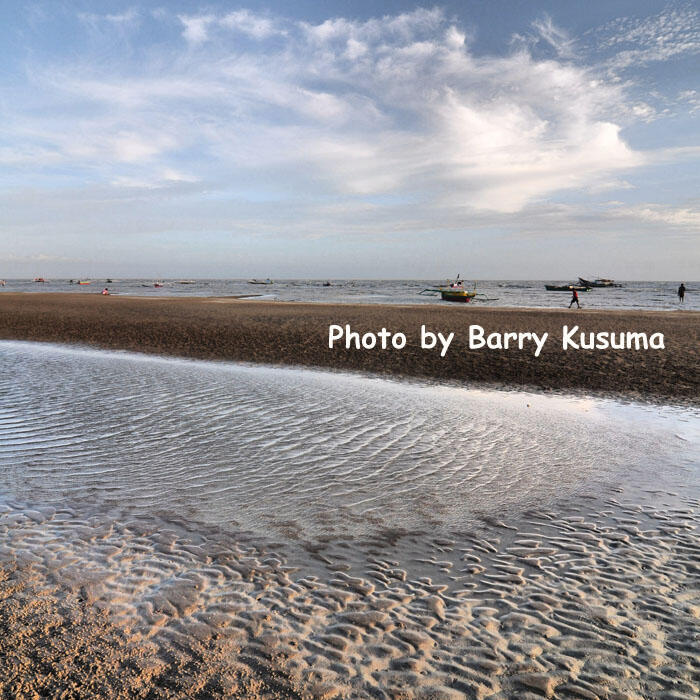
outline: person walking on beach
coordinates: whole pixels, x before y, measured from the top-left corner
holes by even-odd
[[[577,291],[576,289],[572,289],[572,298],[568,308],[572,308],[570,307],[575,303],[577,304],[577,308],[581,309],[580,308],[579,300]]]
[[[681,303],[683,303],[686,289],[684,283],[682,283],[679,287],[677,292],[680,304]]]

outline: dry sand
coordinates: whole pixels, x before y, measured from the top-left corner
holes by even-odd
[[[581,390],[697,402],[700,395],[699,344],[700,312],[605,311],[490,308],[470,306],[425,306],[335,305],[245,301],[236,299],[198,298],[158,299],[76,294],[4,293],[0,295],[0,338],[78,343],[143,352],[202,358],[313,366],[411,376],[554,389]],[[577,325],[585,332],[611,331],[662,332],[666,339],[666,350],[561,350],[561,329],[564,324]],[[333,323],[352,326],[356,331],[379,331],[382,327],[408,335],[408,346],[399,351],[328,349],[328,326]],[[489,332],[550,332],[550,338],[539,358],[534,358],[532,348],[504,350],[468,350],[468,325],[479,324]],[[445,334],[454,331],[456,336],[446,356],[420,349],[420,325]]]

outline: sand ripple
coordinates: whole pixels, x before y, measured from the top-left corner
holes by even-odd
[[[307,535],[361,533],[378,526],[416,528],[443,526],[463,527],[467,520],[544,503],[571,493],[604,490],[605,484],[621,477],[643,482],[645,473],[663,464],[676,471],[688,447],[673,425],[663,430],[651,421],[630,420],[604,408],[605,402],[389,382],[342,374],[183,361],[7,342],[0,344],[0,488],[24,500],[82,500],[111,507],[126,504],[132,510],[183,515],[196,520]]]
[[[414,385],[304,371],[187,362],[0,342],[0,697],[209,698],[417,698],[697,698],[700,694],[700,502],[697,416],[694,412],[565,398]]]
[[[22,680],[57,691],[83,670],[79,658],[56,655],[49,666],[37,664],[35,645],[47,624],[57,648],[89,643],[101,648],[103,697],[132,697],[148,691],[151,697],[257,697],[494,698],[515,697],[628,698],[662,697],[695,698],[700,692],[698,637],[700,610],[699,503],[653,507],[610,501],[590,507],[528,513],[521,522],[469,535],[376,537],[365,541],[335,540],[309,546],[305,557],[282,546],[215,531],[188,531],[184,524],[141,519],[127,523],[85,519],[70,508],[4,506],[0,515],[0,560],[6,569],[0,588],[0,611],[17,644],[0,651],[0,695],[14,689],[17,697],[32,697]],[[10,608],[7,595],[24,589],[33,591],[37,606]]]

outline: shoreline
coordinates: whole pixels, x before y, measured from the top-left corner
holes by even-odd
[[[228,297],[151,298],[54,293],[5,293],[0,296],[0,339],[66,343],[160,355],[368,372],[373,374],[544,390],[582,391],[640,399],[700,404],[700,377],[698,373],[700,312],[615,311],[456,306],[343,304],[249,301]],[[664,350],[563,350],[560,343],[562,326],[578,325],[585,333],[616,332],[664,333]],[[328,329],[330,324],[347,325],[361,334],[386,329],[407,336],[407,346],[400,350],[328,348]],[[468,349],[468,326],[480,324],[487,333],[549,333],[550,339],[536,358],[531,344],[506,350]],[[444,357],[438,351],[420,348],[420,325],[431,331],[456,334]]]

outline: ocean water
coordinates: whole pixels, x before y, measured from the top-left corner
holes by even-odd
[[[439,295],[421,292],[425,289],[445,284],[446,280],[275,280],[269,285],[253,285],[244,280],[200,279],[185,283],[181,280],[159,280],[163,287],[154,287],[155,279],[136,279],[120,280],[115,278],[109,283],[102,279],[95,279],[88,285],[71,284],[65,279],[48,280],[44,283],[36,283],[31,280],[6,280],[6,285],[0,288],[0,293],[13,291],[36,292],[78,292],[86,294],[98,294],[106,285],[113,294],[160,297],[171,296],[213,296],[254,295],[258,299],[305,302],[407,304],[451,304],[440,300]],[[700,310],[700,282],[685,281],[687,292],[684,304],[680,304],[676,294],[680,281],[622,282],[620,288],[594,289],[579,294],[582,307],[599,309]],[[519,307],[566,308],[570,300],[569,292],[547,292],[544,284],[568,284],[573,280],[532,280],[528,281],[482,280],[475,282],[478,295],[474,302],[479,305]]]
[[[700,415],[692,409],[618,403],[597,399],[477,390],[318,371],[159,358],[51,345],[4,341],[0,343],[0,502],[79,503],[84,507],[177,517],[219,526],[276,534],[293,532],[298,537],[357,534],[384,528],[444,530],[464,529],[480,519],[509,516],[565,498],[606,494],[623,483],[626,492],[663,489],[699,493]]]

